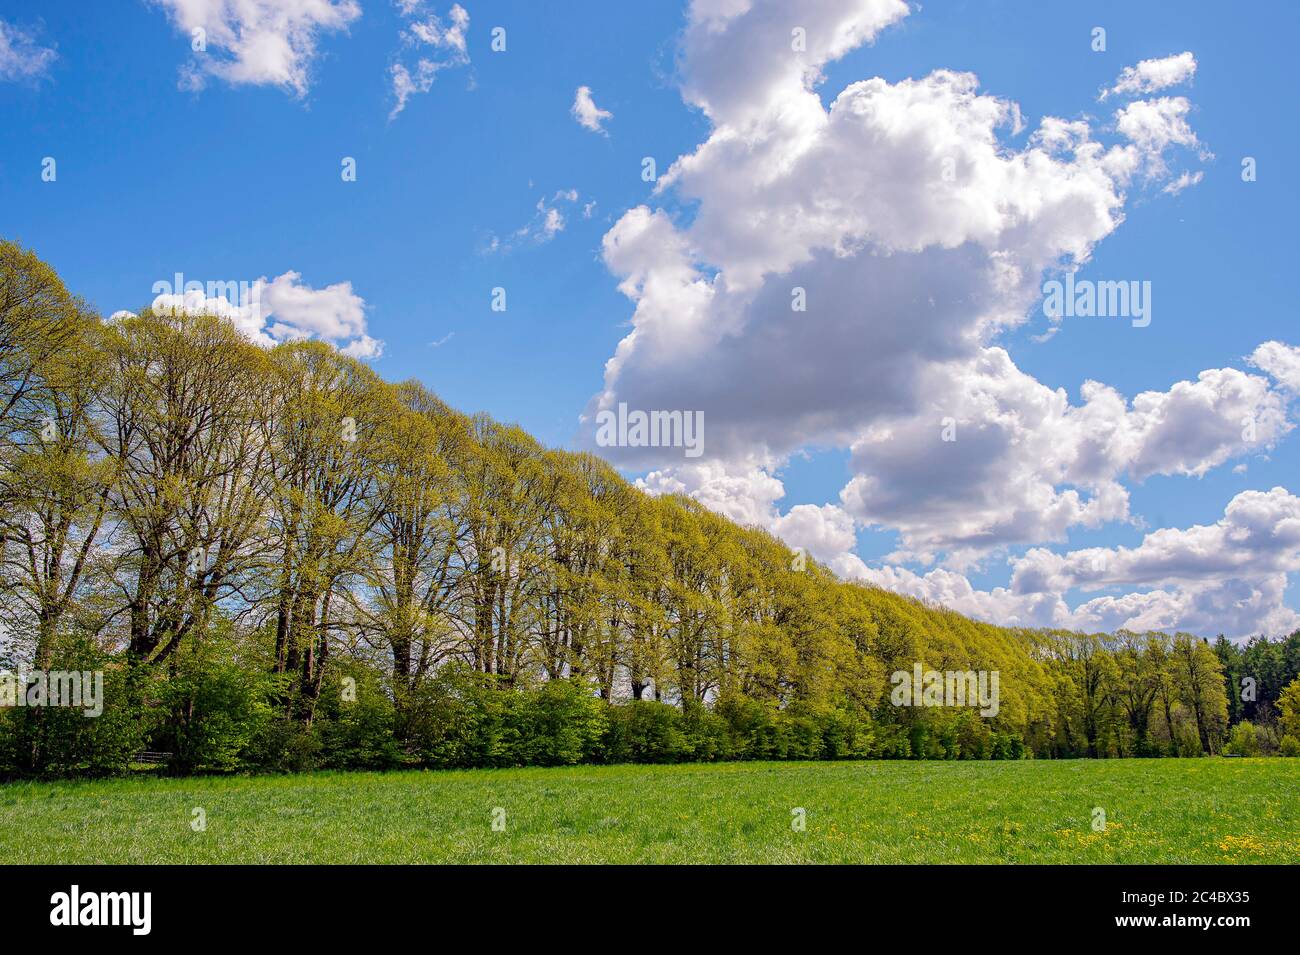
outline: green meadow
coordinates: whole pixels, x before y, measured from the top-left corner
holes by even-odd
[[[1300,759],[1198,759],[948,762],[744,763],[222,777],[175,779],[144,777],[82,782],[13,783],[0,786],[0,858],[17,863],[975,863],[1300,863]]]

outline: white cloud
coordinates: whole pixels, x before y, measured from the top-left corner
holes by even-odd
[[[1190,50],[1183,53],[1162,58],[1143,60],[1135,66],[1125,67],[1113,87],[1102,92],[1099,99],[1103,100],[1112,95],[1144,95],[1187,82],[1194,76],[1197,68],[1196,60]]]
[[[588,409],[587,419],[625,398],[631,407],[702,409],[710,423],[710,452],[726,458],[756,452],[780,458],[808,442],[845,445],[880,416],[916,412],[928,399],[919,383],[932,377],[931,366],[976,361],[990,336],[1026,320],[1046,269],[1081,260],[1122,221],[1124,182],[1110,167],[1117,151],[1139,148],[1095,143],[1086,124],[1047,119],[1029,145],[1018,150],[1003,143],[1000,132],[1022,122],[1015,104],[980,92],[974,75],[942,71],[892,84],[878,78],[852,84],[825,106],[808,84],[825,57],[846,52],[848,40],[817,42],[809,25],[810,55],[794,65],[752,55],[754,44],[789,43],[789,16],[779,4],[757,2],[738,11],[697,9],[685,43],[686,95],[716,118],[707,142],[674,163],[659,185],[697,203],[691,225],[679,228],[663,210],[640,207],[626,212],[603,239],[604,260],[635,305],[631,331],[607,364],[604,389]],[[907,11],[903,4],[845,2],[814,10],[824,37],[866,38]],[[793,289],[806,291],[807,311],[791,312]]]
[[[784,495],[783,483],[760,467],[750,464],[746,466],[732,466],[716,461],[703,461],[651,472],[635,483],[642,489],[655,494],[686,494],[700,501],[712,509],[741,524],[771,528],[777,517],[774,503]]]
[[[856,475],[840,494],[843,507],[860,524],[898,530],[903,548],[894,558],[930,562],[941,558],[950,566],[963,569],[991,552],[1016,544],[1064,540],[1071,527],[1094,528],[1130,518],[1128,492],[1121,481],[1160,475],[1200,476],[1234,458],[1270,449],[1291,429],[1285,399],[1262,377],[1231,369],[1211,369],[1162,391],[1143,392],[1128,401],[1112,388],[1093,381],[1083,383],[1080,405],[1071,403],[1063,389],[1050,389],[1018,369],[1004,350],[990,346],[973,361],[927,366],[916,386],[927,398],[918,409],[895,415],[880,414],[853,440],[851,466]]]
[[[1267,491],[1246,491],[1234,496],[1225,509],[1223,518],[1211,525],[1197,525],[1184,529],[1162,529],[1148,533],[1137,547],[1091,548],[1058,554],[1044,548],[1034,548],[1013,562],[1011,589],[1017,593],[1063,592],[1075,588],[1095,591],[1109,586],[1159,585],[1218,581],[1224,578],[1257,578],[1300,569],[1300,499],[1279,486]]]
[[[1201,633],[1226,632],[1235,637],[1255,632],[1283,633],[1300,624],[1300,617],[1282,605],[1288,573],[1300,569],[1300,500],[1279,486],[1267,491],[1245,491],[1233,498],[1216,524],[1151,531],[1136,548],[1091,548],[1058,555],[1037,547],[1013,563],[1011,589],[1015,594],[1058,593],[1074,588],[1093,591],[1116,587],[1155,586],[1157,590],[1091,599],[1074,610],[1074,617],[1098,627],[1179,628]]]
[[[409,33],[422,43],[454,52],[467,60],[466,32],[469,25],[469,13],[461,6],[457,4],[452,6],[449,16],[450,25],[445,27],[436,16],[431,15],[424,20],[412,23],[409,27]]]
[[[49,68],[57,57],[56,51],[52,48],[40,46],[35,40],[34,36],[15,25],[0,20],[0,81],[36,81],[48,75]]]
[[[856,542],[854,520],[842,508],[832,505],[797,504],[770,523],[771,531],[792,546],[801,548],[817,559],[838,569],[842,558],[854,549]]]
[[[883,575],[853,554],[853,530],[872,525],[900,534],[898,559],[947,565],[924,574],[891,567],[885,585],[960,602],[957,608],[1003,622],[1113,620],[1123,608],[1095,603],[1071,610],[1057,593],[976,592],[958,571],[1018,545],[1063,541],[1070,530],[1132,520],[1127,483],[1156,475],[1200,476],[1225,462],[1271,448],[1289,429],[1285,396],[1263,376],[1223,367],[1128,399],[1101,382],[1085,382],[1076,401],[1019,369],[996,338],[1035,315],[1044,276],[1088,262],[1094,247],[1122,224],[1131,188],[1179,191],[1201,180],[1200,171],[1169,172],[1172,152],[1208,157],[1188,120],[1192,104],[1181,96],[1135,101],[1116,111],[1110,126],[1048,116],[1023,140],[1024,117],[1015,103],[982,91],[975,75],[944,70],[891,83],[877,76],[824,97],[815,90],[825,66],[909,14],[906,3],[884,0],[830,0],[796,9],[775,0],[701,0],[692,6],[681,57],[684,98],[707,114],[713,126],[703,144],[674,162],[657,184],[691,209],[680,223],[666,210],[644,205],[627,211],[604,235],[602,257],[633,306],[631,329],[606,363],[604,384],[583,415],[589,429],[597,411],[617,406],[703,412],[708,424],[704,460],[685,463],[657,449],[601,449],[624,466],[647,471],[646,489],[686,493],[734,519],[767,527],[849,576]],[[1173,585],[1166,595],[1132,597],[1128,620],[1169,614],[1188,621],[1236,600],[1235,626],[1281,618],[1261,575]],[[852,477],[837,503],[777,508],[785,489],[774,475],[793,452],[809,447],[851,449]],[[1175,71],[1145,68],[1142,92],[1164,88]],[[791,27],[806,29],[807,53],[791,51]],[[957,441],[942,442],[943,418],[956,421]],[[1115,321],[1116,339],[1142,333]]]
[[[683,45],[684,80],[683,95],[687,101],[703,109],[717,127],[729,126],[741,129],[752,121],[764,122],[781,112],[812,115],[806,92],[820,79],[821,68],[867,42],[872,42],[881,31],[910,14],[905,0],[825,0],[795,5],[781,0],[694,0]],[[795,51],[794,28],[802,29],[804,52]]]
[[[1095,548],[1059,555],[1040,547],[1012,560],[1012,585],[979,592],[962,573],[940,567],[923,574],[898,566],[869,567],[856,555],[852,493],[845,506],[798,504],[782,515],[777,506],[786,491],[768,462],[703,460],[653,471],[637,483],[649,492],[687,494],[737,522],[766,528],[850,579],[858,579],[948,606],[963,613],[1005,625],[1070,627],[1079,629],[1168,628],[1234,635],[1289,632],[1300,620],[1282,605],[1287,571],[1300,568],[1300,501],[1281,489],[1237,495],[1217,526],[1151,532],[1139,548]],[[898,511],[885,523],[949,548],[965,529],[979,552],[993,533],[1036,539],[1077,523],[1096,525],[1090,513],[1127,515],[1127,491],[1111,480],[1089,499],[1057,489],[1035,470],[1034,456],[1049,453],[1054,436],[1069,450],[1041,467],[1073,468],[1078,476],[1113,474],[1126,467],[1152,473],[1203,473],[1206,457],[1223,457],[1222,441],[1243,441],[1237,431],[1215,436],[1209,418],[1196,425],[1187,410],[1215,408],[1228,429],[1242,407],[1258,408],[1267,429],[1287,429],[1277,398],[1259,378],[1231,370],[1213,370],[1159,393],[1145,393],[1127,404],[1113,389],[1090,383],[1083,406],[1075,407],[1016,371],[1012,389],[1028,389],[1002,411],[1012,422],[1037,400],[1058,416],[1050,427],[1038,422],[1017,437],[1027,444],[993,475],[972,475],[967,467],[950,461],[899,473],[897,463],[889,458]],[[1062,597],[1067,591],[1159,586],[1149,591],[1100,595],[1071,608]],[[914,515],[905,514],[910,492],[917,498]],[[1202,441],[1202,447],[1184,447],[1187,439]],[[1044,497],[1036,511],[1033,493]],[[940,474],[938,491],[928,486]],[[892,559],[918,557],[905,552]]]
[[[1009,627],[1069,626],[1070,609],[1059,595],[1046,594],[1016,595],[1003,587],[987,591],[976,590],[964,574],[941,568],[932,570],[922,575],[908,569],[888,565],[878,568],[863,567],[856,573],[848,576],[882,588],[946,607],[974,618]]]
[[[156,296],[151,307],[155,310],[177,309],[185,312],[214,314],[228,319],[253,342],[268,347],[278,342],[317,337],[333,344],[346,354],[359,358],[375,358],[382,354],[383,342],[368,336],[364,300],[354,292],[350,282],[342,282],[316,289],[302,283],[300,273],[289,271],[269,281],[264,276],[251,283],[246,300],[234,301],[225,295],[210,296],[196,289],[179,293],[166,293]],[[129,313],[115,312],[113,318]]]
[[[260,279],[261,297],[266,317],[276,319],[269,327],[275,337],[319,337],[328,340],[339,340],[362,335],[365,330],[364,300],[354,293],[350,282],[337,283],[318,290],[300,283],[301,275],[295,272],[287,272],[267,284]]]
[[[438,73],[446,69],[466,65],[470,62],[466,38],[471,18],[465,8],[456,3],[451,7],[446,25],[438,16],[424,11],[423,3],[418,0],[399,0],[399,10],[409,21],[402,35],[403,45],[421,52],[411,66],[398,61],[389,66],[395,103],[389,115],[390,121],[404,110],[411,96],[429,91]]]
[[[1184,630],[1203,635],[1285,634],[1300,626],[1300,617],[1284,605],[1288,573],[1300,569],[1300,500],[1279,486],[1266,492],[1246,491],[1234,497],[1217,523],[1149,532],[1137,547],[1089,548],[1060,554],[1038,547],[1013,560],[1011,585],[980,592],[964,575],[940,568],[921,574],[899,567],[864,568],[848,576],[943,605],[989,622],[1013,626],[1051,626],[1090,631],[1137,630]],[[1070,606],[1063,596],[1073,590],[1104,593]]]
[[[304,97],[310,85],[309,71],[321,34],[346,30],[362,13],[357,0],[169,0],[155,0],[169,15],[176,28],[192,41],[196,30],[202,30],[207,50],[195,52],[189,65],[182,70],[182,87],[200,89],[211,76],[234,85],[274,85]]]
[[[1261,343],[1249,357],[1248,361],[1268,374],[1282,387],[1293,394],[1300,394],[1300,348],[1275,341]]]
[[[1233,639],[1257,634],[1284,635],[1300,626],[1300,617],[1284,605],[1287,575],[1281,573],[1249,578],[1229,578],[1170,587],[1100,596],[1071,607],[1061,595],[1051,592],[1018,594],[1001,587],[986,591],[975,589],[964,575],[939,568],[921,575],[902,568],[888,566],[881,568],[866,568],[852,576],[865,582],[935,603],[972,617],[1003,626],[1063,628],[1089,632],[1112,632],[1118,629],[1184,631],[1206,636],[1222,633]]]
[[[593,100],[590,87],[584,85],[577,88],[574,101],[571,108],[571,114],[576,121],[585,128],[594,132],[604,133],[603,122],[614,117],[609,111],[598,108]]]
[[[811,90],[784,91],[768,116],[744,101],[744,130],[720,125],[700,148],[675,162],[660,184],[697,203],[692,223],[680,229],[664,211],[641,206],[624,214],[603,240],[605,261],[635,305],[632,329],[606,367],[605,386],[587,416],[624,398],[633,407],[703,409],[711,423],[711,451],[727,456],[758,447],[779,457],[809,441],[847,444],[867,421],[919,407],[928,366],[977,359],[984,339],[1026,320],[1039,294],[1042,273],[1064,262],[1081,262],[1122,220],[1124,179],[1108,167],[1118,151],[1131,150],[1135,161],[1162,148],[1150,131],[1142,145],[1105,147],[1059,121],[1044,122],[1044,134],[1019,151],[1003,144],[998,130],[1020,122],[1014,104],[978,92],[974,76],[942,71],[892,84],[878,78],[850,85],[825,109]],[[793,289],[806,290],[807,312],[791,312]]]
[[[542,220],[538,236],[541,241],[547,241],[564,229],[565,220],[562,214],[554,207],[544,207],[539,210],[542,214]]]
[[[363,334],[340,349],[342,353],[354,358],[362,360],[378,358],[382,355],[384,343],[367,335]]]
[[[1133,142],[1147,158],[1158,160],[1160,152],[1170,145],[1193,146],[1198,144],[1197,138],[1185,118],[1190,109],[1190,102],[1184,97],[1162,97],[1155,99],[1134,101],[1115,113],[1116,127],[1120,133]]]
[[[496,235],[490,235],[485,251],[491,253],[511,251],[521,244],[539,245],[548,242],[565,230],[568,220],[561,207],[578,204],[580,197],[578,191],[572,188],[559,190],[548,200],[546,196],[539,198],[535,206],[535,213],[531,220],[520,227],[504,240]]]
[[[1185,170],[1177,179],[1164,186],[1162,192],[1172,195],[1177,195],[1185,189],[1198,184],[1202,181],[1204,175],[1202,171],[1198,171],[1194,173]]]
[[[759,527],[774,533],[792,547],[801,548],[808,554],[846,576],[855,576],[865,565],[851,552],[856,542],[854,520],[844,509],[834,504],[797,504],[781,515],[775,503],[785,495],[784,483],[756,461],[737,465],[705,460],[651,472],[636,482],[637,486],[651,494],[681,494],[690,496],[715,511],[742,525]]]

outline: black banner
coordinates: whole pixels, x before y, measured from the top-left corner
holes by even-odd
[[[988,931],[999,941],[1131,936],[1185,942],[1193,935],[1224,942],[1273,940],[1297,923],[1292,869],[1272,866],[1016,867],[943,866],[838,868],[680,867],[670,872],[633,866],[590,869],[551,867],[172,867],[48,867],[0,869],[6,941],[34,935],[114,938],[129,944],[185,940],[220,942],[285,938],[298,943],[372,939],[377,925],[441,923],[440,933],[461,924],[500,934],[534,934],[562,913],[565,933],[582,924],[619,934],[624,918],[635,921],[648,942],[683,910],[695,931],[742,934],[784,921],[791,927],[843,923],[875,939],[899,929],[928,947],[971,943]],[[659,913],[646,924],[635,912]]]

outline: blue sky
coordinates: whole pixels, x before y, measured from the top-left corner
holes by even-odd
[[[998,620],[1091,627],[1168,626],[1241,635],[1295,626],[1293,475],[1297,462],[1287,348],[1295,341],[1291,230],[1300,210],[1289,166],[1298,149],[1289,51],[1300,15],[1290,3],[1263,4],[1247,16],[1215,5],[976,3],[912,4],[904,14],[868,0],[741,4],[464,2],[463,52],[449,33],[458,19],[449,3],[334,0],[335,25],[301,18],[301,0],[255,0],[258,23],[229,22],[217,2],[0,3],[0,234],[34,248],[104,314],[147,306],[159,279],[252,280],[298,273],[291,284],[361,303],[365,334],[384,343],[372,366],[390,381],[416,376],[456,407],[518,422],[551,446],[590,447],[579,417],[618,400],[663,402],[665,393],[704,411],[711,449],[701,465],[610,448],[610,456],[653,489],[686,490],[735,518],[764,523],[841,571]],[[1000,125],[995,153],[1027,156],[1043,116],[1089,122],[1095,142],[1122,147],[1113,114],[1133,101],[1184,97],[1195,144],[1176,143],[1105,185],[1123,198],[1107,227],[1088,234],[1077,277],[1150,281],[1154,320],[1139,330],[1123,319],[1066,319],[1053,335],[1038,302],[1006,297],[1024,318],[983,336],[979,348],[1005,348],[1018,372],[978,372],[962,393],[1000,394],[957,415],[961,464],[937,456],[924,481],[935,501],[964,499],[941,484],[944,472],[975,474],[986,518],[972,543],[933,529],[943,519],[894,493],[911,479],[887,444],[860,441],[874,425],[901,435],[937,424],[943,399],[912,381],[904,393],[857,395],[873,385],[832,379],[837,340],[815,316],[793,332],[808,379],[815,413],[789,418],[781,391],[748,399],[743,415],[727,399],[764,380],[769,320],[738,278],[751,266],[774,296],[796,281],[805,258],[830,254],[819,232],[794,249],[743,250],[745,230],[797,191],[804,214],[826,199],[863,247],[817,273],[826,284],[863,277],[868,251],[946,258],[905,238],[932,209],[903,206],[920,137],[880,122],[873,153],[808,134],[828,183],[763,186],[757,158],[705,158],[670,185],[642,181],[642,157],[654,157],[660,174],[711,141],[779,142],[793,165],[804,160],[786,108],[810,89],[826,111],[845,87],[880,76],[879,104],[939,69],[976,74],[979,95],[1018,104],[1023,126]],[[1129,401],[1219,368],[1239,372],[1150,417],[1115,425],[1136,435],[1103,479],[1075,452],[1041,471],[1020,449],[1080,442],[1076,427],[1024,418],[1031,383],[1062,390],[1077,410],[1085,380],[1102,382]],[[676,281],[657,253],[680,239],[704,284],[737,280],[732,306],[715,296],[675,339],[658,316],[679,306],[674,293],[619,291],[629,272]],[[1187,52],[1195,56],[1194,76],[1098,102],[1126,67]],[[1121,488],[1127,503],[1099,518],[1035,522],[1026,513],[1061,506],[1072,489],[1093,500],[1102,484]],[[809,78],[781,78],[767,39],[807,22]],[[1197,444],[1240,407],[1261,407],[1262,439]],[[989,238],[978,221],[963,238],[998,254],[1039,211],[1027,202]],[[394,65],[415,71],[421,58],[437,65],[431,82],[395,115]],[[883,323],[900,320],[866,285],[859,302],[866,361]],[[611,116],[589,130],[570,112],[580,86]],[[873,39],[818,51],[831,26],[850,27]],[[665,216],[663,237],[641,244],[637,208]],[[614,378],[605,365],[634,327],[643,339]],[[1068,244],[1076,225],[1042,212],[1044,234]],[[237,44],[270,37],[294,48],[286,60]],[[903,353],[938,382],[937,358],[913,343]],[[951,146],[994,168],[975,131]],[[1079,570],[1083,550],[1112,568],[1095,581]],[[1246,361],[1265,342],[1279,343],[1269,368]],[[209,50],[191,52],[192,24],[205,25]],[[1001,479],[1022,505],[998,514]],[[1174,195],[1163,190],[1183,172],[1202,177]],[[870,479],[857,499],[840,496],[856,475]],[[1258,181],[1241,181],[1244,156],[1257,159]],[[610,235],[629,237],[622,258],[610,259]],[[507,289],[507,311],[490,309],[493,287]],[[1269,497],[1242,499],[1236,524],[1224,512],[1245,491]],[[356,182],[340,178],[343,157],[356,159]],[[57,180],[41,181],[44,158],[57,160]],[[1106,28],[1106,50],[1092,50],[1093,27]],[[505,28],[506,50],[492,50],[492,28]],[[563,217],[563,228],[546,233],[548,209]],[[961,96],[934,109],[967,110]]]

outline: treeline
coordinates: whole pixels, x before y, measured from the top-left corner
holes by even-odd
[[[1270,755],[1279,751],[1287,755],[1300,755],[1300,707],[1300,630],[1283,640],[1253,638],[1240,646],[1220,636],[1215,643],[1215,651],[1222,665],[1229,690],[1229,717],[1231,728],[1227,751],[1240,755]]]
[[[1231,721],[1249,719],[1257,752],[1300,749],[1296,637],[1237,650],[1184,634],[1085,634],[1000,628],[870,587],[844,582],[759,528],[738,526],[686,498],[642,494],[596,456],[544,448],[518,427],[454,411],[416,381],[392,385],[323,342],[298,341],[263,350],[218,316],[150,313],[106,322],[66,290],[54,272],[26,249],[0,241],[0,665],[11,670],[96,670],[105,673],[104,715],[50,707],[0,709],[0,771],[10,775],[120,772],[141,749],[168,753],[173,771],[793,758],[988,758],[1180,755],[1222,752]],[[998,671],[997,715],[983,718],[972,706],[893,706],[890,675],[917,665],[937,671]],[[1240,705],[1240,677],[1273,649],[1283,647],[1248,710]]]

